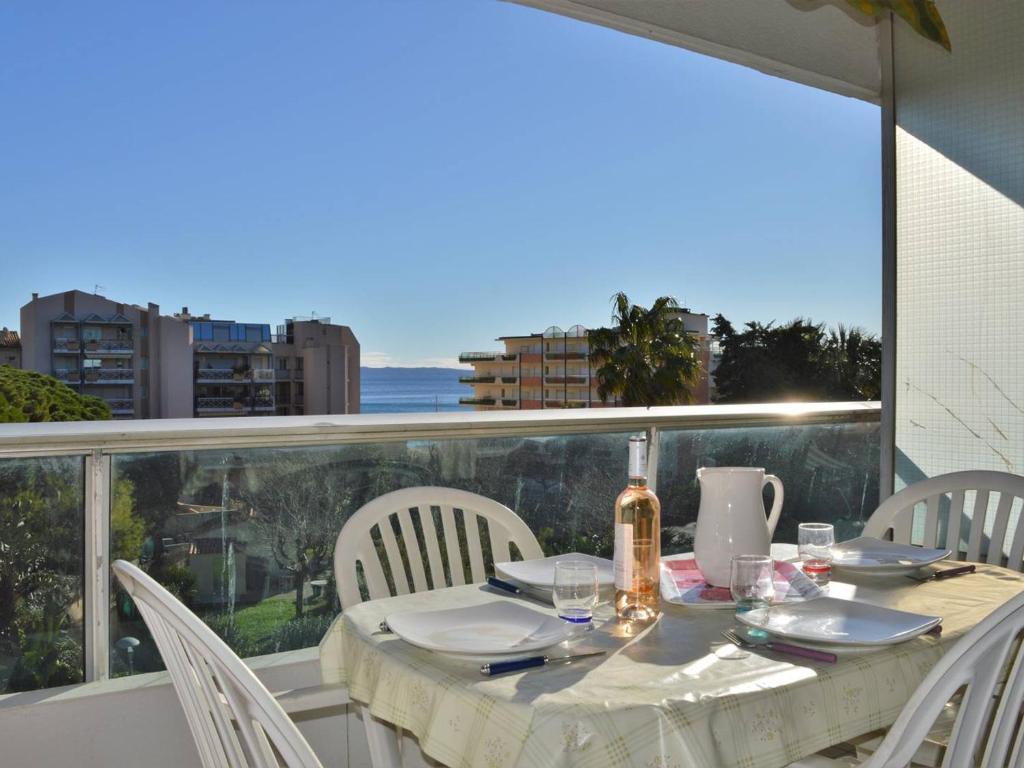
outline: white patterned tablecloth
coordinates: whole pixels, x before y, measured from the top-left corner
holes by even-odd
[[[662,619],[637,637],[624,636],[607,608],[597,616],[599,626],[574,645],[581,650],[606,648],[607,655],[573,665],[553,666],[490,679],[481,676],[477,666],[418,649],[393,636],[374,633],[385,616],[396,611],[444,609],[508,599],[477,584],[366,602],[339,615],[320,645],[323,682],[348,684],[351,698],[367,707],[373,715],[413,733],[426,754],[453,768],[553,768],[557,766],[655,768],[776,768],[842,741],[891,724],[917,685],[951,644],[1003,602],[1024,589],[1024,575],[1004,569],[980,564],[975,575],[919,584],[903,577],[832,584],[831,594],[943,617],[943,632],[871,653],[845,656],[833,665],[765,653],[730,659],[719,632],[735,623],[731,611],[666,606]]]

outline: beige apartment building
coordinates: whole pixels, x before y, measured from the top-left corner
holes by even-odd
[[[52,375],[80,392],[105,399],[116,418],[177,418],[251,415],[357,413],[359,409],[359,343],[348,327],[331,325],[328,320],[288,321],[281,328],[292,328],[292,336],[278,340],[271,335],[269,324],[214,320],[208,315],[192,316],[186,307],[173,315],[161,315],[157,304],[140,307],[77,290],[41,297],[34,293],[32,300],[21,308],[21,367]]]
[[[596,369],[590,358],[590,332],[580,324],[566,330],[553,326],[542,333],[500,337],[496,340],[504,343],[504,350],[492,352],[467,352],[460,354],[459,362],[473,365],[474,372],[460,378],[460,382],[473,385],[474,396],[460,399],[460,403],[473,406],[477,410],[614,407],[621,404],[612,398],[603,403],[598,395]],[[701,351],[701,377],[693,393],[695,405],[709,403],[710,340],[708,334],[708,316],[683,310],[681,314],[687,331],[698,338]]]

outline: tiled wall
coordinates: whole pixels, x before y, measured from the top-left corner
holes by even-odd
[[[1019,0],[946,0],[938,4],[952,38],[952,54],[920,38],[901,20],[895,26],[897,257],[896,489],[921,478],[959,469],[984,468],[1024,473],[1024,3]]]

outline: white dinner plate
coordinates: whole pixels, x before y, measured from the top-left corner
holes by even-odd
[[[545,558],[511,562],[495,563],[495,571],[499,578],[507,579],[536,590],[542,590],[550,596],[554,583],[555,563],[559,561],[574,560],[594,563],[597,567],[599,588],[609,588],[614,586],[614,574],[612,561],[590,555],[577,553],[569,553]]]
[[[385,619],[393,634],[415,646],[442,653],[487,656],[500,656],[525,653],[550,647],[570,637],[574,628],[555,616],[542,613],[517,602],[504,600],[461,608],[431,611],[407,611],[388,615]]]
[[[832,552],[833,558],[833,566],[857,574],[886,576],[909,574],[925,566],[942,560],[950,556],[950,550],[930,549],[892,542],[869,537],[861,537],[834,545]]]
[[[789,604],[780,604],[736,615],[738,620],[749,626],[764,629],[776,637],[820,643],[867,646],[889,645],[904,642],[930,630],[941,622],[941,617],[911,613],[860,602],[828,597]]]

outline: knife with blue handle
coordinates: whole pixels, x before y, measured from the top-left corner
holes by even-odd
[[[488,577],[487,581],[488,585],[497,589],[508,592],[515,595],[527,595],[519,586],[510,582],[499,579],[495,577]]]
[[[566,663],[581,659],[605,654],[604,650],[590,652],[561,657],[536,656],[518,660],[501,662],[494,662],[482,665],[480,669],[482,675],[493,676],[536,667],[542,667],[548,664]]]

